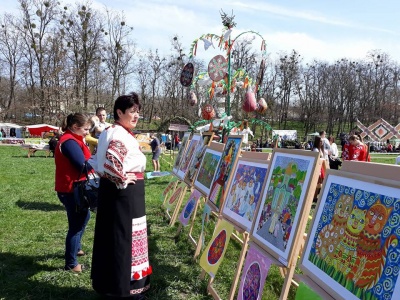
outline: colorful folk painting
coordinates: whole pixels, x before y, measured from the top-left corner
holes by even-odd
[[[182,158],[183,157],[186,150],[186,148],[190,135],[189,131],[184,134],[184,137],[182,138],[181,145],[178,152],[177,156],[174,163],[173,169],[173,173],[176,174],[177,174]]]
[[[218,270],[220,264],[224,256],[232,233],[234,228],[232,224],[229,223],[225,220],[221,220],[217,226],[212,237],[210,242],[203,252],[200,261],[200,265],[211,277],[215,277]]]
[[[270,165],[266,185],[263,193],[262,200],[255,223],[252,230],[253,236],[267,249],[279,256],[281,262],[287,263],[288,257],[293,241],[292,233],[298,224],[299,217],[307,191],[308,184],[315,168],[314,163],[318,157],[315,156],[274,152]],[[301,151],[305,153],[310,151]]]
[[[253,300],[261,299],[265,281],[272,262],[257,246],[251,243],[249,249],[247,253],[245,262],[242,273],[237,300]]]
[[[210,190],[209,197],[210,202],[219,210],[223,200],[224,200],[225,192],[227,188],[229,177],[232,172],[238,156],[240,152],[240,149],[242,141],[242,136],[229,136],[226,143],[223,151],[222,156],[220,161]]]
[[[173,176],[171,180],[167,186],[164,190],[161,195],[161,201],[165,202],[164,201],[168,196],[171,191],[173,191],[177,184],[177,182],[178,178]]]
[[[210,143],[210,139],[212,138],[213,134],[203,134],[202,137],[202,141],[201,139],[194,150],[188,169],[185,176],[184,181],[190,186],[192,185],[194,181],[202,161],[205,151]]]
[[[310,233],[310,238],[305,250],[302,262],[303,266],[346,299],[400,299],[400,286],[399,282],[400,262],[400,249],[399,245],[400,231],[400,188],[389,187],[360,179],[329,174],[324,187],[320,205],[315,215],[315,220]]]
[[[223,215],[228,217],[235,224],[246,231],[250,231],[256,213],[256,209],[262,194],[262,189],[264,185],[268,168],[268,162],[261,163],[243,160],[239,158],[235,169],[233,173],[232,179],[226,198],[224,202],[222,211]]]
[[[179,220],[183,226],[187,226],[190,218],[192,214],[197,203],[202,195],[201,194],[198,190],[194,189],[189,198],[182,211],[180,215]]]
[[[183,180],[188,169],[193,156],[193,154],[198,144],[200,143],[201,137],[199,134],[194,134],[196,135],[193,135],[191,140],[188,143],[187,150],[186,148],[185,155],[181,158],[181,162],[178,170],[177,175],[181,180]]]
[[[216,172],[217,167],[221,158],[221,153],[217,151],[211,149],[207,149],[205,153],[194,184],[196,188],[206,195],[209,193],[212,181]]]
[[[180,183],[176,188],[175,190],[169,199],[165,202],[165,207],[168,209],[166,210],[171,210],[180,197],[181,197],[185,187],[186,186],[185,183]]]

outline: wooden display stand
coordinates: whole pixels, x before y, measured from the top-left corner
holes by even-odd
[[[236,269],[229,293],[228,299],[233,300],[239,280],[240,275],[248,248],[249,237],[249,233],[234,225],[234,229],[239,233],[237,234],[232,233],[232,237],[239,242],[242,248],[239,257],[236,267]],[[207,286],[207,290],[214,299],[222,299],[218,293],[213,285],[215,278],[210,276]],[[207,271],[202,270],[200,275],[200,279],[204,279]],[[222,216],[218,216],[218,221],[215,227],[217,228],[221,220],[223,219]],[[242,234],[242,238],[238,237]]]
[[[184,186],[179,187],[178,184],[176,187],[169,200],[164,201],[164,205],[166,208],[166,214],[167,216],[170,220],[169,225],[172,226],[176,221],[178,214],[184,195],[186,194],[187,186],[185,183]],[[167,204],[167,201],[170,201],[170,199],[175,196],[176,196],[177,199],[172,202],[176,203],[172,214],[170,214],[170,209]],[[177,191],[180,187],[181,188],[181,190],[178,195],[176,195]],[[184,183],[182,182],[179,184],[181,185]]]
[[[165,206],[167,200],[169,195],[172,195],[175,191],[177,187],[180,182],[179,180],[175,180],[173,183],[173,185],[171,189],[165,193],[163,201],[163,204],[161,205]],[[167,187],[168,189],[168,186]]]

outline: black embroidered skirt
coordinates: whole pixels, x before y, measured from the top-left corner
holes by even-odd
[[[149,289],[150,285],[150,275],[152,270],[149,264],[148,253],[147,228],[145,209],[145,203],[144,180],[138,180],[135,185],[130,185],[125,189],[117,189],[114,183],[105,178],[101,178],[99,192],[99,200],[96,218],[91,275],[93,287],[95,291],[104,296],[117,297],[130,297],[135,298]]]

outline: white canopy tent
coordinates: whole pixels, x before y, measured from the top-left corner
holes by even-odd
[[[23,126],[18,125],[13,123],[0,123],[0,130],[2,129],[6,132],[6,136],[9,137],[23,138]],[[4,136],[3,137],[4,139]]]

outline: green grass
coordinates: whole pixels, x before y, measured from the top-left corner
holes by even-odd
[[[54,191],[54,158],[45,158],[45,152],[39,152],[27,159],[27,151],[17,146],[0,146],[0,299],[99,299],[91,287],[90,270],[78,275],[63,271],[64,261],[64,241],[67,229],[66,214]],[[202,269],[193,259],[194,249],[187,237],[188,228],[184,228],[179,236],[175,237],[178,225],[170,226],[161,205],[160,195],[172,177],[167,176],[146,181],[146,200],[149,231],[149,244],[150,258],[154,271],[151,281],[151,291],[147,294],[148,299],[211,299],[206,290],[208,276],[203,280],[198,279]],[[232,240],[214,283],[216,289],[223,299],[227,298],[240,250],[240,245]],[[263,299],[278,299],[283,282],[278,269],[273,266],[266,281]],[[88,254],[79,261],[90,267],[95,215],[91,217],[83,241],[83,248]],[[198,238],[200,232],[201,208],[197,217],[193,235]],[[211,221],[207,231],[206,242],[211,236],[213,223]],[[165,159],[169,156],[163,155],[162,170],[168,170]],[[394,156],[381,162],[394,163]],[[294,299],[295,289],[292,288],[289,299]],[[151,160],[149,156],[147,169],[151,171]]]

